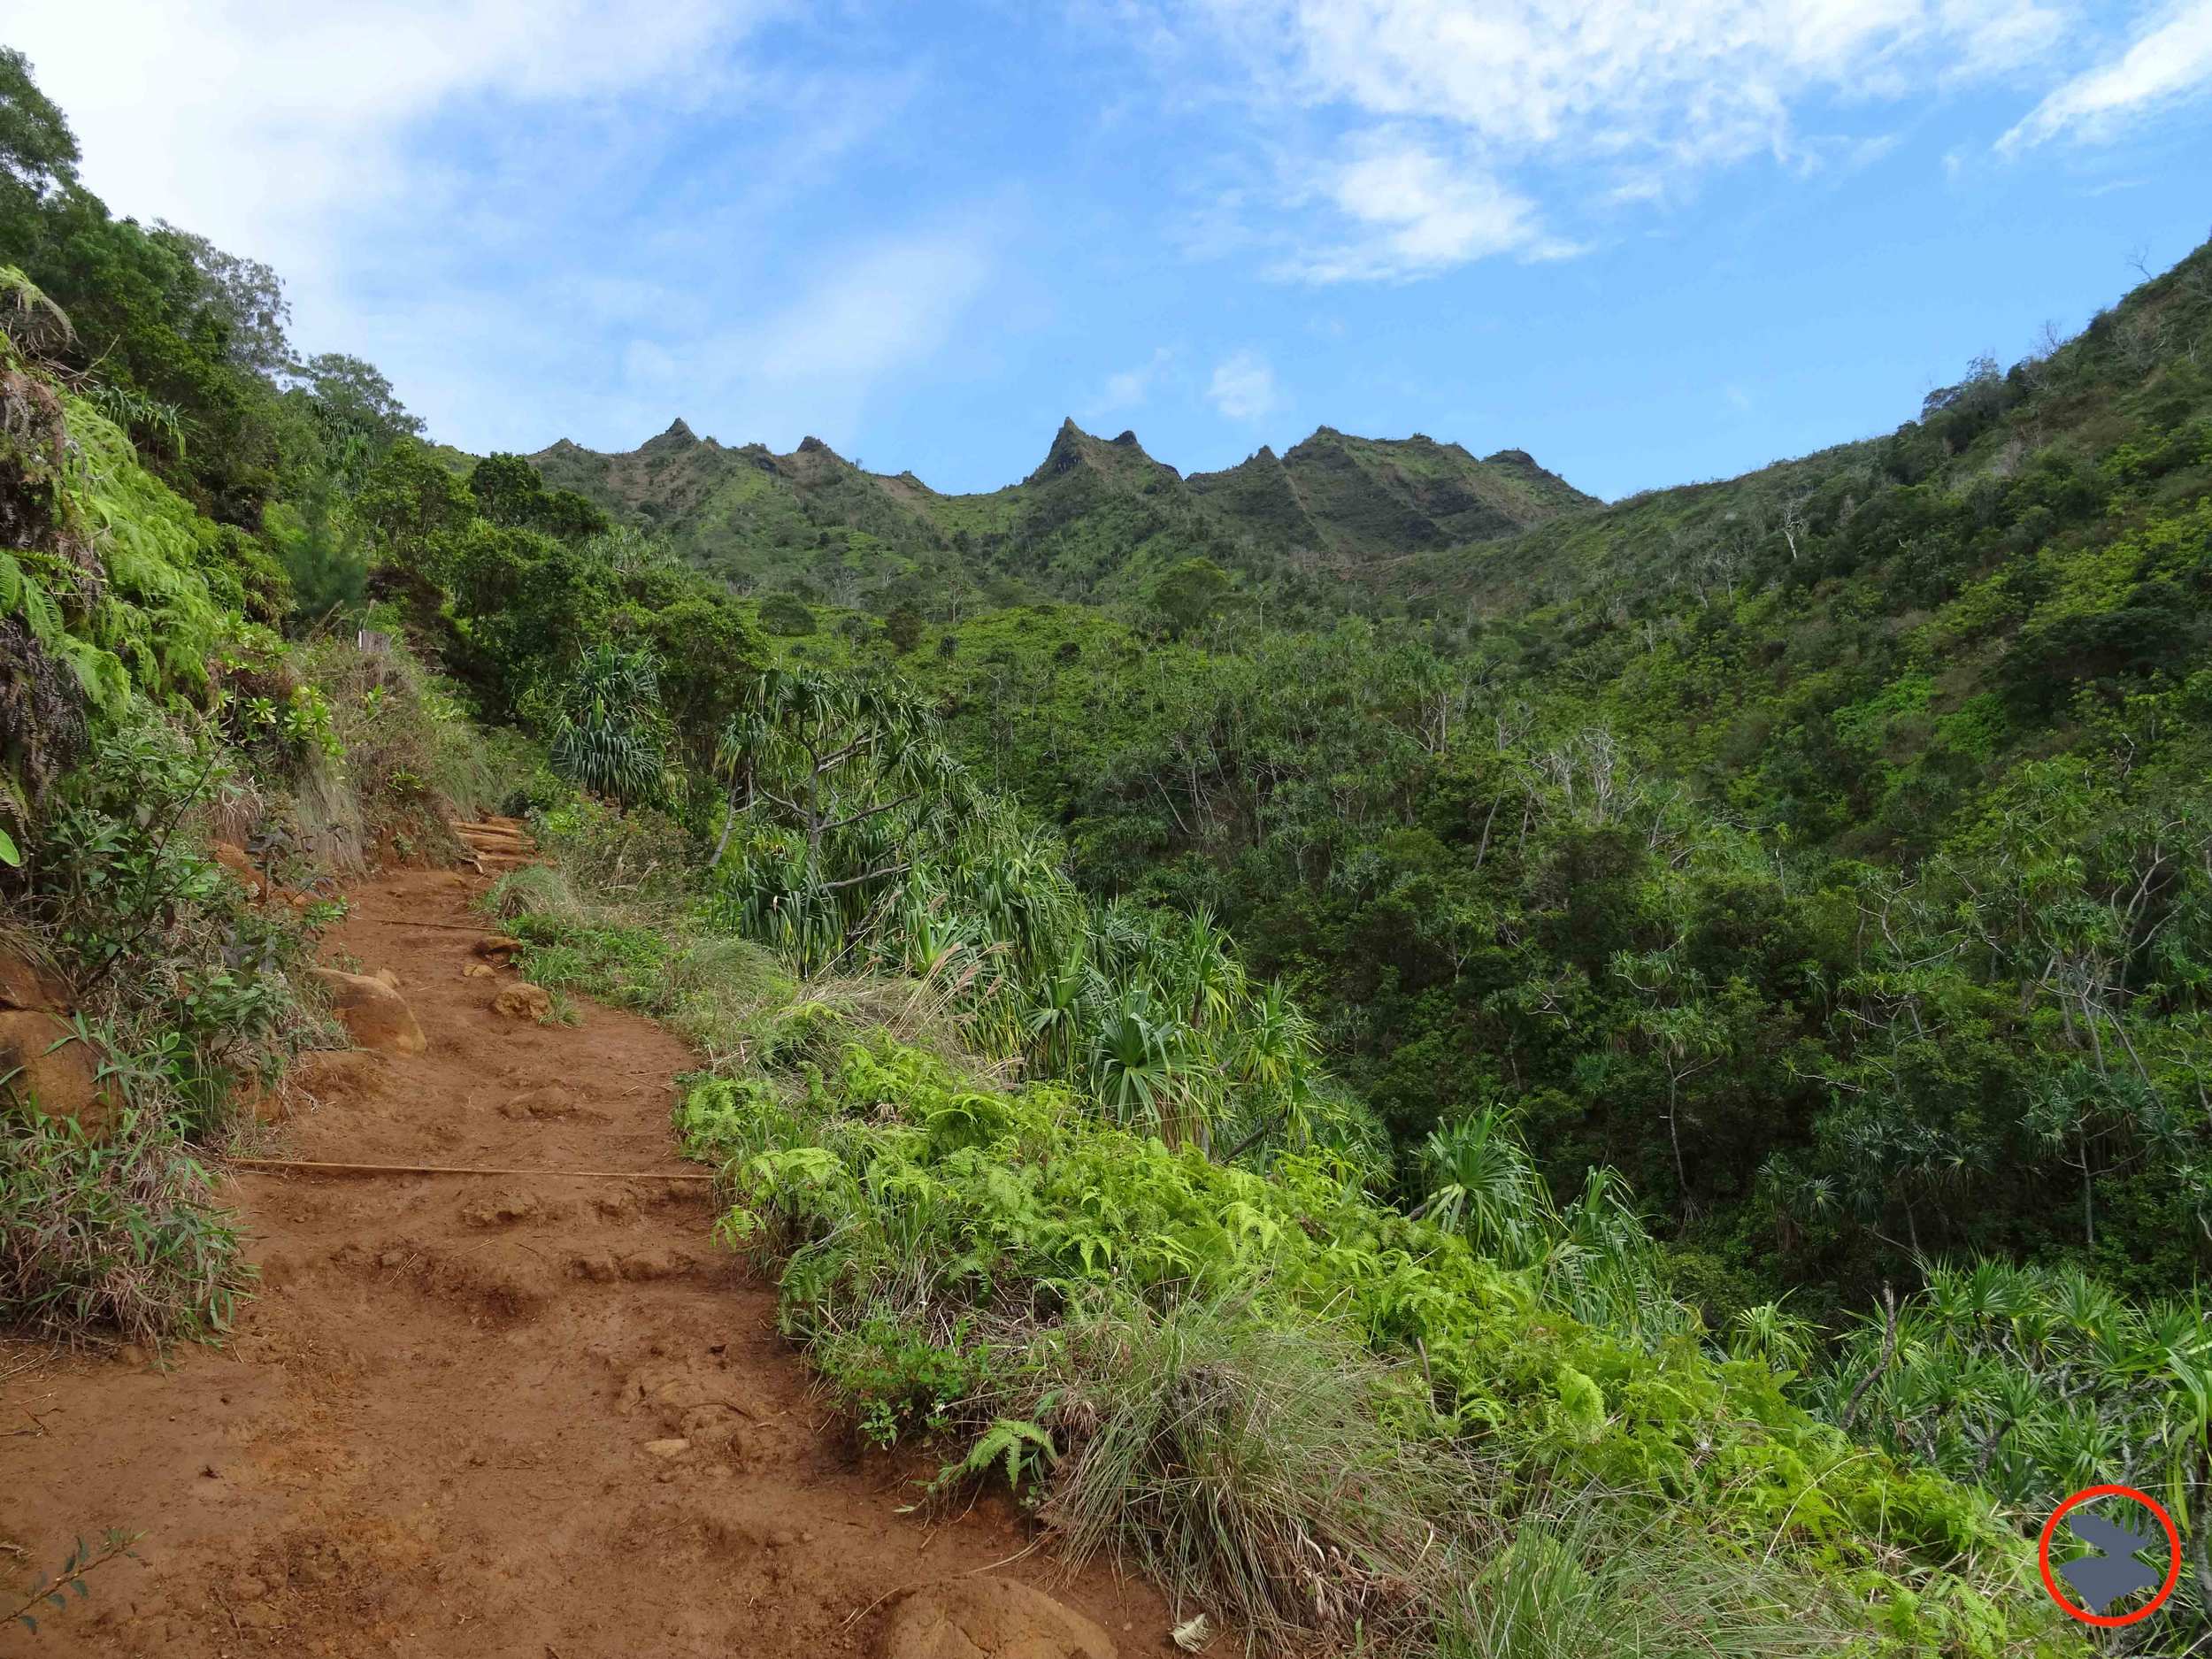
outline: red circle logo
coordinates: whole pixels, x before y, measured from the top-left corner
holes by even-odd
[[[2051,1597],[2062,1610],[2077,1620],[2102,1628],[2131,1625],[2150,1617],[2167,1601],[2177,1584],[2183,1558],[2177,1530],[2165,1509],[2147,1494],[2126,1485],[2105,1484],[2084,1488],[2066,1499],[2053,1513],[2043,1529],[2039,1545],[2039,1562],[2043,1583]],[[2169,1540],[2170,1560],[2162,1587],[2146,1605],[2124,1615],[2105,1616],[2093,1613],[2067,1600],[2053,1573],[2050,1557],[2052,1542],[2060,1521],[2071,1510],[2092,1500],[2107,1496],[2124,1496],[2142,1504],[2157,1518]]]

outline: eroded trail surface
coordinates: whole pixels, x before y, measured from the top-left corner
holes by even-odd
[[[879,1461],[859,1461],[772,1329],[773,1296],[710,1238],[711,1189],[701,1183],[521,1176],[343,1178],[239,1170],[227,1182],[263,1279],[227,1349],[181,1351],[165,1371],[139,1356],[74,1360],[11,1348],[0,1388],[0,1529],[50,1566],[74,1536],[116,1525],[143,1532],[142,1561],[104,1568],[90,1599],[35,1637],[0,1633],[0,1653],[515,1655],[543,1659],[634,1655],[795,1655],[873,1652],[898,1592],[918,1584],[984,1571],[1041,1586],[1103,1626],[1124,1655],[1167,1654],[1168,1613],[1156,1594],[1095,1571],[1068,1578],[1025,1545],[1017,1517],[995,1504],[927,1519],[896,1513],[916,1493]],[[449,872],[399,872],[363,883],[328,950],[395,973],[428,1040],[423,1055],[355,1054],[306,1067],[319,1100],[297,1102],[274,1154],[330,1162],[685,1172],[668,1130],[672,1077],[692,1064],[680,1042],[643,1019],[588,1004],[574,1029],[501,1017],[490,1004],[510,975],[465,977],[480,929],[467,903],[482,883]]]

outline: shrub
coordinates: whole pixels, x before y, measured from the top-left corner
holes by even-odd
[[[110,1141],[96,1141],[71,1122],[26,1114],[0,1113],[0,1320],[73,1340],[95,1329],[111,1330],[127,1340],[158,1346],[178,1338],[213,1337],[226,1331],[248,1273],[234,1226],[214,1206],[205,1170],[183,1139],[183,1126],[175,1118],[134,1111]]]
[[[1832,1604],[1854,1597],[1916,1644],[1965,1653],[2035,1633],[2048,1611],[2023,1595],[2024,1551],[1983,1497],[1860,1448],[1789,1402],[1764,1362],[1716,1358],[1688,1332],[1645,1346],[1577,1319],[1540,1268],[1513,1271],[1479,1258],[1459,1235],[1380,1207],[1325,1156],[1283,1156],[1267,1179],[1102,1123],[1057,1087],[1005,1093],[962,1078],[933,1056],[882,1040],[848,1041],[833,1068],[805,1060],[803,1100],[751,1079],[696,1079],[677,1118],[693,1151],[724,1165],[739,1202],[719,1225],[726,1239],[780,1269],[785,1328],[838,1366],[840,1396],[887,1430],[936,1417],[984,1436],[1018,1422],[1043,1428],[1054,1452],[1041,1511],[1079,1549],[1109,1549],[1265,1631],[1296,1624],[1440,1635],[1456,1619],[1448,1571],[1433,1583],[1425,1548],[1471,1550],[1482,1535],[1463,1513],[1471,1488],[1508,1515],[1556,1483],[1608,1493],[1609,1527],[1687,1532],[1722,1555],[1774,1561]],[[975,1382],[959,1401],[910,1386],[926,1367],[891,1366],[879,1397],[851,1358],[858,1330],[873,1355],[951,1354]],[[1727,1577],[1738,1618],[1763,1619],[1764,1571]]]

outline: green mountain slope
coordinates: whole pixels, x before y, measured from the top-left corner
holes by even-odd
[[[1399,442],[1358,438],[1325,427],[1280,457],[1266,448],[1233,469],[1186,477],[1148,454],[1132,431],[1105,441],[1064,421],[1041,465],[1019,483],[985,495],[941,495],[912,475],[867,473],[810,437],[790,456],[700,438],[681,419],[634,451],[608,455],[562,441],[530,457],[550,487],[573,488],[619,516],[663,534],[689,561],[746,587],[788,589],[841,604],[881,607],[964,585],[1003,603],[1041,596],[1086,599],[1134,598],[1164,568],[1192,556],[1206,556],[1256,581],[1325,595],[1329,578],[1387,592],[1406,554],[1492,541],[1596,503],[1517,449],[1479,460],[1463,448],[1417,435]]]

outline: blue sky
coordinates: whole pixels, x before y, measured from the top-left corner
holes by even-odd
[[[2016,359],[2053,323],[2062,333],[2212,233],[2212,0],[2093,4],[2067,0],[1099,0],[953,5],[362,0],[344,7],[79,0],[0,25],[77,126],[88,182],[118,211],[182,223],[287,276],[300,345],[369,357],[442,437],[472,449],[634,446],[680,413],[701,433],[787,449],[810,432],[879,471],[910,469],[941,489],[995,488],[1036,465],[1062,416],[1108,434],[1133,426],[1155,456],[1191,472],[1293,443],[1317,426],[1521,449],[1598,495],[1723,475],[1896,425],[1977,353]]]

